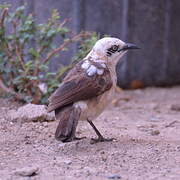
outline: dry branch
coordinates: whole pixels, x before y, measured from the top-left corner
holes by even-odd
[[[70,43],[75,42],[81,39],[82,38],[84,38],[90,36],[90,33],[86,32],[81,32],[80,34],[76,35],[70,39],[67,40],[57,48],[50,52],[45,59],[42,60],[43,63],[47,63],[51,57],[52,57],[56,54],[61,51],[70,44]]]
[[[24,100],[24,99],[23,95],[22,95],[18,93],[17,93],[10,88],[9,88],[5,85],[1,79],[0,80],[0,89],[1,89],[6,93],[8,93],[14,95],[16,99],[20,100]]]
[[[15,48],[16,54],[20,62],[21,66],[24,71],[26,70],[24,61],[22,51],[22,49],[16,45]],[[20,45],[19,44],[19,46],[20,46]]]
[[[4,28],[4,22],[6,15],[7,17],[8,12],[8,8],[4,8],[6,9],[3,9],[2,14],[0,20],[0,27],[3,28]]]

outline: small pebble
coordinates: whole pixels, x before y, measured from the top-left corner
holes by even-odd
[[[68,165],[72,164],[72,161],[70,160],[64,160],[64,163]]]
[[[152,130],[151,133],[151,135],[155,136],[153,135],[159,135],[160,133],[160,131],[158,130]]]
[[[39,172],[39,168],[37,167],[23,167],[25,168],[17,169],[14,173],[16,174],[14,175],[25,176],[23,177],[28,176],[33,176],[38,174]]]
[[[172,104],[171,106],[171,110],[176,111],[180,111],[180,104]]]
[[[109,179],[121,179],[121,176],[117,174],[114,174],[106,177]]]

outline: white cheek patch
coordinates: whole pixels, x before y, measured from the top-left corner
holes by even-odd
[[[97,69],[97,73],[98,75],[102,75],[104,72],[104,70],[102,69]]]
[[[81,66],[81,68],[85,69],[85,70],[89,68],[90,64],[89,61],[85,61]]]
[[[92,65],[87,69],[86,73],[87,71],[88,76],[93,76],[95,73],[96,75],[97,69],[94,65]]]

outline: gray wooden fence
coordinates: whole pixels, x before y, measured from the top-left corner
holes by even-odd
[[[59,10],[63,18],[70,18],[72,22],[70,26],[74,32],[78,32],[83,29],[84,30],[96,31],[102,34],[106,34],[117,37],[125,41],[134,43],[141,47],[141,50],[135,52],[129,52],[127,56],[117,65],[118,83],[121,87],[127,88],[139,86],[150,86],[155,85],[160,86],[180,84],[180,36],[180,0],[0,0],[0,3],[6,2],[7,3],[11,3],[14,8],[26,2],[28,5],[28,12],[34,12],[39,20],[41,22],[47,19],[52,9],[55,8]],[[63,56],[63,57],[67,63],[74,52],[75,48],[72,48],[73,51],[69,52]],[[57,63],[53,61],[54,64]]]

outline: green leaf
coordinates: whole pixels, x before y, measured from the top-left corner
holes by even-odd
[[[56,33],[56,31],[52,29],[48,31],[47,36],[48,37],[54,36]]]
[[[32,80],[38,80],[38,77],[36,76],[26,76],[27,79]]]
[[[0,74],[2,79],[8,87],[13,88],[13,91],[21,93],[25,97],[24,100],[26,102],[33,102],[40,96],[40,101],[45,103],[50,94],[58,87],[60,82],[59,80],[63,75],[64,72],[68,69],[69,65],[65,66],[60,64],[60,68],[54,72],[49,72],[49,65],[50,61],[44,64],[39,60],[43,59],[56,48],[71,38],[67,36],[70,31],[67,27],[61,27],[62,23],[58,10],[53,10],[51,16],[46,22],[42,23],[38,23],[35,18],[32,14],[27,15],[26,6],[21,6],[16,9],[12,9],[6,17],[4,27],[0,29]],[[85,38],[82,40],[80,48],[78,54],[76,55],[77,61],[82,57],[89,51],[93,44],[98,38],[97,33],[90,38]],[[37,84],[31,82],[34,81],[40,83],[46,83],[48,87],[48,93],[40,95],[37,89]],[[57,56],[64,51],[68,51],[68,47],[66,47],[59,52],[55,53],[52,58]],[[57,43],[56,38],[63,38],[63,41]],[[0,5],[1,10],[7,6],[5,5]],[[38,66],[38,73],[36,73],[36,69]],[[11,30],[9,32],[9,26]],[[39,55],[39,50],[41,52]]]
[[[46,78],[49,78],[56,75],[58,73],[52,72],[47,72],[45,75]]]
[[[22,83],[23,79],[23,77],[21,76],[19,76],[15,78],[14,77],[13,84],[17,85],[15,84],[19,84]]]
[[[35,48],[31,48],[30,47],[29,52],[33,57],[38,58],[40,55],[37,50],[33,49]]]
[[[47,65],[43,64],[42,64],[39,66],[40,70],[44,72],[48,70],[49,68]]]

